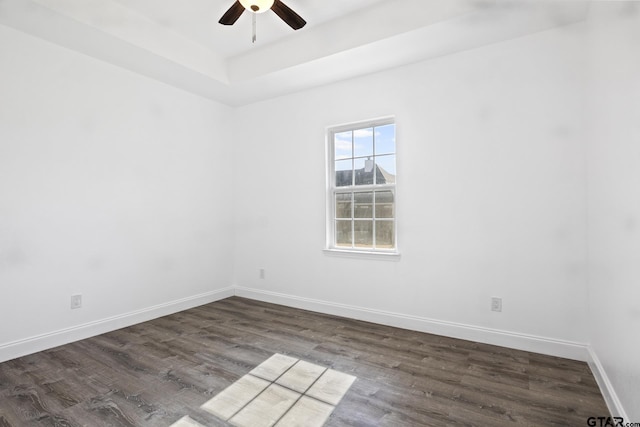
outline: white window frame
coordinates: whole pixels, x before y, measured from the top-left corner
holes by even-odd
[[[336,187],[335,153],[334,142],[336,134],[343,132],[374,127],[396,124],[395,117],[386,117],[375,119],[328,127],[326,131],[326,169],[327,173],[326,186],[326,238],[325,253],[329,255],[344,255],[348,256],[396,259],[399,257],[397,223],[397,172],[396,176],[396,182],[389,184],[356,185]],[[336,245],[336,215],[335,194],[340,193],[377,192],[377,191],[391,191],[393,195],[394,211],[393,220],[394,240],[394,248],[375,248],[375,227],[376,221],[374,208],[373,219],[374,226],[373,233],[374,248],[349,247]],[[396,172],[397,170],[397,144],[394,153],[396,161]],[[352,203],[352,210],[356,207]]]

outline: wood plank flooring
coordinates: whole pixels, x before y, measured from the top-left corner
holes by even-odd
[[[585,363],[399,329],[233,297],[224,300],[137,325],[0,364],[0,426],[168,426],[186,415],[206,426],[223,426],[227,425],[198,407],[275,353],[285,354],[356,376],[356,380],[328,420],[327,426],[585,426],[590,416],[608,416],[608,411],[591,372]]]

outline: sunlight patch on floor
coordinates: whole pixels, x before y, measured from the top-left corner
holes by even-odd
[[[298,426],[311,427],[321,427],[326,421],[357,377],[281,354],[275,354],[200,407],[204,410],[237,427],[289,427]],[[186,415],[171,427],[197,427],[201,425]]]

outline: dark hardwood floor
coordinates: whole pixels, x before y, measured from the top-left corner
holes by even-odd
[[[356,380],[327,422],[325,426],[585,426],[589,416],[608,416],[608,411],[591,372],[585,363],[482,344],[404,330],[234,297],[225,300],[0,364],[0,426],[169,426],[186,414],[207,427],[227,425],[199,409],[201,405],[276,352],[286,354],[356,376]]]

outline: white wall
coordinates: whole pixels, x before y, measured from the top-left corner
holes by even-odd
[[[234,176],[236,227],[235,279],[243,294],[312,307],[334,308],[343,305],[396,314],[398,319],[421,322],[427,330],[439,331],[439,323],[469,325],[483,340],[546,351],[545,344],[565,346],[566,355],[580,357],[581,352],[571,353],[572,344],[586,344],[586,303],[585,166],[581,129],[582,70],[584,66],[583,27],[573,26],[537,34],[252,105],[238,109]],[[323,254],[325,226],[325,127],[388,115],[396,115],[398,147],[398,215],[400,262],[331,257]],[[490,296],[503,297],[503,313],[490,312]],[[259,280],[259,268],[266,270],[266,278]],[[542,337],[541,344],[532,337]]]
[[[203,301],[233,284],[231,210],[230,109],[163,84],[0,26],[0,231],[0,360],[46,345],[44,338],[29,348],[30,338],[60,333],[51,343],[83,336],[82,331],[68,332],[107,319],[106,329],[154,315]],[[70,295],[83,294],[83,309],[70,311]],[[139,314],[127,320],[121,318],[133,313]]]
[[[596,364],[603,370],[605,382],[610,388],[609,400],[629,422],[640,420],[640,160],[640,4],[631,2],[595,2],[591,8],[589,21],[591,76],[588,94],[590,113],[588,124],[588,148],[589,298],[589,318],[590,340]]]

